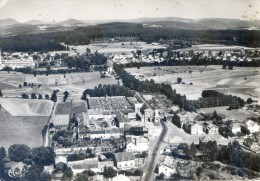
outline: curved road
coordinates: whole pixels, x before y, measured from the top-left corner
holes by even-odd
[[[158,150],[159,152],[160,145],[168,130],[164,121],[161,120],[162,130],[160,136],[159,136],[157,141],[151,153],[151,157],[150,158],[147,162],[148,165],[146,174],[144,178],[144,181],[149,181],[153,180],[154,171],[156,166],[156,161],[158,154]]]

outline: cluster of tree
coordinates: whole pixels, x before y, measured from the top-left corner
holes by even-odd
[[[238,142],[236,141],[231,142],[227,145],[217,145],[216,141],[208,141],[208,142],[197,145],[191,144],[191,146],[185,145],[184,153],[188,156],[189,159],[198,160],[196,161],[210,162],[219,161],[223,163],[224,164],[226,164],[240,168],[246,168],[253,171],[258,172],[260,171],[260,165],[258,164],[260,160],[260,155],[249,152],[243,151],[243,150]],[[201,157],[195,155],[199,152],[201,152],[203,156]]]
[[[63,64],[67,66],[67,67],[71,69],[71,68],[75,68],[77,70],[89,71],[91,66],[99,67],[96,65],[106,65],[107,63],[107,57],[102,54],[96,52],[94,53],[88,53],[80,55],[79,54],[75,56],[65,56],[62,60]],[[99,70],[101,70],[101,71],[106,69],[106,66],[101,66]],[[104,69],[101,69],[102,68]]]
[[[8,150],[8,155],[9,157],[12,161],[21,162],[21,161],[27,164],[31,164],[33,163],[41,165],[50,165],[54,163],[55,153],[52,147],[36,147],[31,149],[27,146],[22,144],[13,144],[15,145],[11,145]]]
[[[74,161],[83,160],[89,158],[94,158],[96,156],[92,149],[88,148],[85,152],[86,153],[82,153],[76,154],[77,153],[72,154],[67,157],[68,161]]]
[[[229,106],[229,109],[237,109],[241,107],[244,107],[245,103],[245,101],[241,98],[236,96],[228,95],[223,94],[218,92],[214,90],[204,90],[202,93],[202,99],[201,97],[198,101],[200,108],[216,107],[223,106]]]
[[[31,93],[31,96],[30,94],[31,99],[42,99],[43,98],[41,94],[40,93],[37,98],[37,95],[35,93]],[[21,96],[23,99],[29,99],[29,95],[28,95],[24,93],[22,93]]]
[[[81,173],[76,175],[75,181],[86,181],[91,179],[89,178],[96,175],[96,173],[90,170],[86,170]]]
[[[120,85],[103,85],[103,87],[100,83],[99,86],[94,88],[95,89],[87,89],[83,92],[82,99],[85,100],[86,100],[87,96],[88,95],[92,97],[97,97],[114,96],[127,96],[129,97],[134,95],[133,93],[130,89]]]
[[[230,44],[250,46],[255,47],[260,45],[260,34],[258,30],[251,31],[247,30],[186,30],[167,27],[155,27],[143,26],[142,24],[130,23],[117,23],[110,23],[77,28],[73,30],[38,34],[19,34],[15,36],[5,37],[0,38],[0,47],[5,51],[44,51],[63,50],[68,49],[60,43],[63,42],[70,45],[86,45],[94,40],[107,38],[128,37],[135,37],[139,40],[150,42],[157,42],[163,40],[176,40],[181,42],[212,43]]]
[[[138,169],[134,171],[126,171],[128,170],[124,171],[123,170],[119,171],[119,175],[120,174],[128,176],[142,176],[143,174],[144,173],[140,170]]]
[[[73,141],[71,140],[72,134],[72,133],[66,130],[60,130],[56,132],[53,136],[52,140],[55,141],[59,144],[63,146],[63,147],[67,147],[73,145]]]
[[[39,86],[35,85],[37,84],[31,83],[24,82],[23,85],[25,87],[29,86],[30,87],[35,87],[36,86],[39,88],[43,85],[39,84],[37,85]],[[20,88],[23,86],[20,84],[19,87]]]

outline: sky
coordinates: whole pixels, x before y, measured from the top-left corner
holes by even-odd
[[[256,20],[260,20],[260,0],[0,0],[0,19],[12,18],[20,22],[25,22],[31,20],[41,20],[46,22],[61,21],[73,18],[73,19],[84,20],[98,20],[117,19],[121,20],[128,19],[133,19],[147,17],[179,17],[195,19],[206,18],[226,18],[233,19]]]

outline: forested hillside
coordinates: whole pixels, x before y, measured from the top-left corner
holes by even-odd
[[[136,37],[138,40],[150,42],[156,42],[160,40],[175,40],[188,41],[191,43],[218,43],[240,45],[253,47],[260,46],[260,31],[256,30],[252,31],[248,30],[187,30],[175,29],[167,27],[145,27],[141,24],[131,23],[108,23],[94,26],[82,27],[69,31],[51,33],[33,34],[19,35],[8,37],[4,37],[0,38],[0,47],[5,51],[40,51],[63,50],[66,48],[59,43],[63,43],[71,45],[79,45],[88,44],[92,41],[104,38],[129,37]]]

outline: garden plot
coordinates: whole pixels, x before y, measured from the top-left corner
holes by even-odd
[[[82,112],[86,112],[86,110],[87,110],[85,101],[73,101],[71,102],[59,102],[56,108],[55,113],[57,115],[61,115],[73,113],[71,114],[77,114]]]
[[[0,102],[2,106],[10,115],[15,116],[49,116],[51,113],[53,102],[45,100],[37,100],[19,99],[0,99]]]

